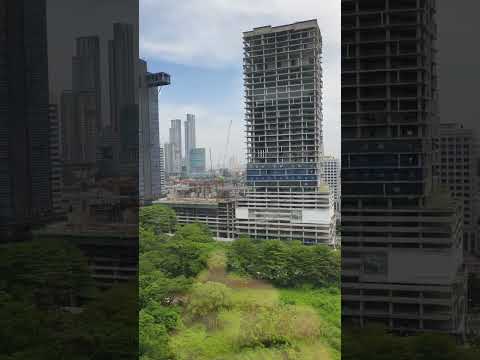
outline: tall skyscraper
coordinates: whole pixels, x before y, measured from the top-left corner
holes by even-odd
[[[66,164],[92,166],[96,163],[97,155],[97,135],[102,128],[101,103],[100,60],[99,38],[95,36],[76,38],[76,53],[72,58],[72,90],[66,90],[62,92],[61,101],[61,118],[63,142],[63,158]]]
[[[46,0],[32,1],[20,0],[10,1],[0,1],[0,36],[5,50],[0,52],[0,135],[0,240],[7,240],[26,230],[34,223],[43,223],[48,220],[52,212],[50,154],[49,138],[50,134],[49,108],[46,7]]]
[[[175,119],[171,121],[171,126],[169,130],[169,145],[168,154],[171,158],[171,162],[169,164],[169,175],[180,175],[182,168],[182,141],[181,120]]]
[[[76,92],[87,92],[92,93],[96,100],[95,109],[96,116],[95,127],[98,133],[102,128],[102,119],[100,69],[100,43],[98,36],[91,36],[87,37],[81,37],[76,39],[76,54],[73,58],[72,63],[72,89]]]
[[[342,316],[345,324],[352,322],[362,326],[371,322],[380,322],[393,329],[409,331],[421,330],[460,333],[464,332],[465,292],[462,252],[462,206],[452,200],[447,193],[438,187],[434,173],[435,143],[439,126],[437,106],[436,39],[435,1],[427,0],[386,1],[366,0],[342,0],[342,245]]]
[[[185,163],[187,167],[187,171],[190,172],[190,163],[191,151],[196,148],[196,140],[195,119],[195,115],[191,114],[186,114],[187,119],[184,123],[185,139]]]
[[[119,138],[119,170],[121,174],[135,178],[138,173],[138,122],[139,120],[137,84],[137,67],[138,59],[133,56],[138,53],[138,43],[134,36],[134,29],[133,25],[125,23],[115,23],[113,29],[113,40],[109,40],[108,45],[109,73],[110,107],[111,126],[114,132]]]
[[[160,73],[155,74],[147,72],[147,63],[141,59],[139,62],[139,82],[140,86],[139,93],[139,110],[140,114],[139,133],[139,139],[140,143],[139,150],[139,182],[140,200],[149,202],[158,199],[161,195],[161,163],[160,154],[159,131],[158,98],[158,86],[170,85],[170,78],[168,74]]]
[[[243,34],[244,50],[244,80],[246,107],[247,160],[247,190],[245,198],[239,200],[236,215],[238,233],[259,239],[283,239],[300,240],[306,243],[333,243],[335,239],[335,226],[333,206],[327,186],[322,186],[320,175],[320,162],[323,151],[322,126],[322,69],[321,64],[322,38],[316,19],[275,27],[267,26],[256,28]]]

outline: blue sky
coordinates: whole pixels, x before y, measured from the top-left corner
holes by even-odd
[[[244,143],[244,116],[242,72],[242,32],[263,25],[277,25],[317,18],[323,38],[324,98],[323,96],[325,152],[337,156],[340,151],[340,0],[140,0],[140,55],[147,61],[151,72],[163,71],[172,74],[172,84],[162,90],[159,100],[160,135],[162,143],[168,140],[169,120],[176,118],[184,120],[187,112],[196,114],[197,146],[211,148],[214,165],[222,161],[226,147],[226,137],[230,120],[232,120],[231,139],[227,157],[234,155],[243,162],[245,156]]]

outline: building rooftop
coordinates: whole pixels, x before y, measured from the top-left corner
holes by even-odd
[[[186,205],[215,205],[225,199],[211,198],[168,198],[166,199],[162,199],[154,201],[153,203],[156,204],[175,205],[173,204]]]
[[[270,25],[260,27],[256,27],[252,30],[246,31],[243,33],[245,37],[246,36],[258,35],[266,33],[285,31],[292,30],[298,30],[305,29],[313,27],[318,27],[318,23],[316,19],[312,19],[310,20],[306,20],[284,25],[276,26],[273,27]]]

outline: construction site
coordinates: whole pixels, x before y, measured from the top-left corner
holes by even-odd
[[[182,225],[194,223],[199,223],[208,226],[214,237],[218,240],[229,240],[235,238],[235,209],[236,199],[241,195],[242,189],[241,184],[234,182],[226,182],[222,176],[214,179],[190,179],[172,180],[169,186],[169,192],[166,198],[155,201],[154,203],[166,205],[175,210],[177,217],[177,223]]]

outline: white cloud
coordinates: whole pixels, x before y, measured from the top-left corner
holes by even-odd
[[[323,34],[324,44],[326,48],[338,46],[340,42],[340,0],[220,0],[140,0],[140,47],[142,55],[147,58],[154,57],[173,62],[204,67],[221,66],[226,66],[238,63],[242,56],[241,33],[254,27],[270,24],[274,26],[285,23],[317,18]]]
[[[299,21],[316,18],[322,33],[323,41],[323,53],[324,87],[323,91],[325,151],[339,155],[340,149],[340,0],[159,0],[140,0],[140,49],[142,57],[150,61],[154,59],[203,68],[221,68],[240,67],[242,62],[242,32],[258,26],[270,25],[274,26]],[[206,109],[201,103],[196,106],[189,104],[162,104],[170,110],[161,110],[167,115],[163,119],[183,117],[187,109],[193,109],[201,117],[200,111],[209,117],[208,124],[227,129],[229,123],[224,121],[223,116],[235,116],[239,122],[239,127],[243,126],[243,113],[219,115],[218,109]],[[204,139],[215,144],[215,136],[211,133]],[[232,143],[232,151],[240,152],[241,148]],[[224,147],[217,147],[216,153],[221,151]],[[162,128],[167,123],[163,120]],[[238,102],[244,101],[239,97]]]

